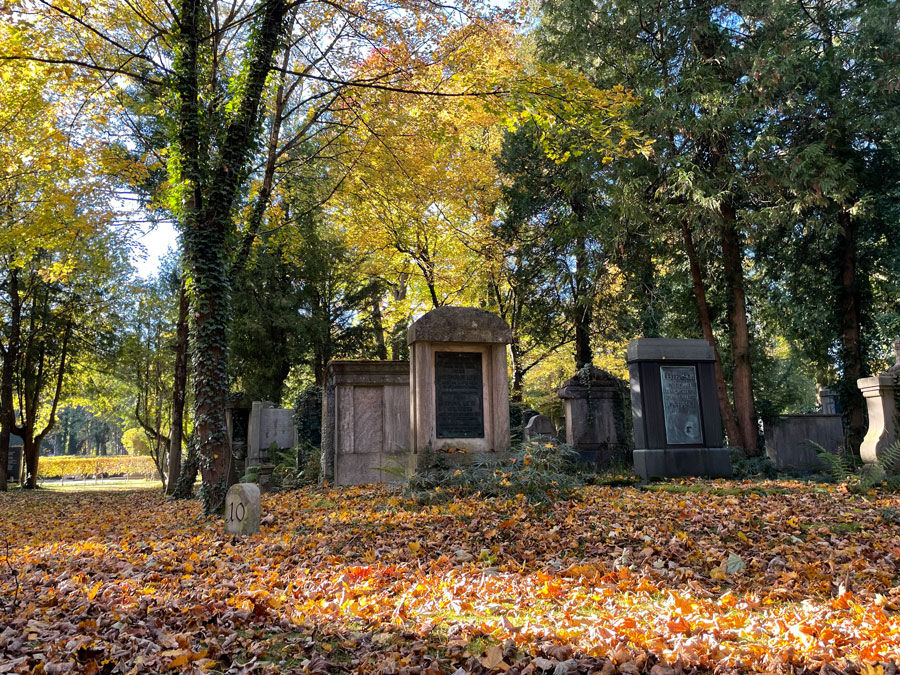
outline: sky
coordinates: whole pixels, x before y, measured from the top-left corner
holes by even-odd
[[[160,260],[166,256],[169,250],[177,250],[177,233],[171,222],[165,221],[150,226],[138,240],[147,251],[135,251],[132,255],[132,263],[136,269],[139,276],[146,279],[155,275],[159,268]]]

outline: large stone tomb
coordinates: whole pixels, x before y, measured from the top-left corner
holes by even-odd
[[[483,453],[508,450],[510,441],[506,346],[511,339],[511,330],[499,316],[478,309],[458,307],[440,307],[427,313],[410,326],[408,336],[410,351],[410,419],[409,446],[418,457],[427,447],[436,452],[453,452],[456,462],[478,459]]]
[[[410,422],[409,385],[409,363],[405,361],[356,361],[343,360],[330,362],[326,368],[323,400],[322,431],[322,476],[324,480],[340,485],[371,483],[400,483],[410,470],[409,435]]]
[[[635,442],[634,461],[636,472],[645,479],[684,476],[727,476],[731,474],[730,453],[723,445],[723,437],[715,386],[713,349],[705,340],[689,340],[646,338],[630,341],[627,350]]]

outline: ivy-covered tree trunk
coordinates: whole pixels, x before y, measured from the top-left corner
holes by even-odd
[[[247,177],[251,155],[257,137],[261,97],[274,55],[284,36],[288,4],[282,0],[263,0],[259,6],[258,21],[247,51],[246,77],[236,104],[227,122],[221,145],[214,156],[204,156],[199,105],[201,22],[201,0],[183,0],[179,20],[179,37],[175,70],[178,81],[179,111],[177,136],[183,197],[181,220],[186,265],[192,281],[192,310],[194,369],[194,424],[203,485],[204,510],[208,513],[217,512],[224,503],[225,492],[235,478],[226,426],[225,405],[229,387],[227,372],[227,329],[229,309],[229,285],[226,244],[227,235],[233,230],[232,208],[238,193]]]
[[[199,469],[199,456],[192,437],[187,440],[188,451],[186,459],[183,463],[173,491],[171,495],[172,499],[190,499],[193,495],[193,488]]]

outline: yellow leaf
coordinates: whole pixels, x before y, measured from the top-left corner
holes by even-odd
[[[411,552],[416,553],[418,553],[421,548],[421,546],[418,542],[414,541],[408,543],[408,546]]]
[[[98,581],[89,591],[87,595],[89,601],[93,601],[97,595],[102,585],[102,582]]]

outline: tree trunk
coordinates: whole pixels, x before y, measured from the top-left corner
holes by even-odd
[[[726,202],[722,207],[722,222],[720,226],[720,241],[722,249],[723,261],[729,292],[729,312],[732,354],[732,374],[734,402],[738,427],[740,431],[743,447],[748,456],[758,456],[760,452],[759,443],[758,422],[756,417],[752,374],[749,331],[742,265],[743,257],[737,231],[735,207],[731,204]]]
[[[866,432],[865,401],[857,385],[857,380],[867,375],[861,340],[861,295],[858,281],[857,256],[857,226],[846,209],[841,209],[838,216],[841,229],[837,244],[838,279],[837,310],[841,328],[840,362],[842,366],[841,399],[845,419],[848,426],[848,442],[852,452],[858,455],[859,447]]]
[[[189,439],[187,444],[188,448],[187,456],[183,464],[171,496],[174,499],[190,499],[193,495],[193,488],[199,469],[199,454],[196,449],[196,446],[192,439]]]
[[[285,92],[285,83],[286,73],[290,64],[290,48],[286,48],[284,54],[279,75],[271,126],[267,147],[266,161],[261,185],[249,219],[247,230],[243,236],[237,256],[232,265],[231,275],[234,280],[243,270],[247,262],[255,239],[258,233],[272,194],[278,154],[278,147],[287,99]],[[292,17],[296,17],[298,5],[296,5]]]
[[[575,296],[573,300],[573,318],[575,337],[575,355],[576,369],[579,370],[592,362],[593,358],[590,340],[592,313],[591,309],[592,299],[591,294],[588,289],[587,278],[588,273],[586,237],[580,235],[576,238],[575,259]]]
[[[198,106],[198,57],[201,5],[200,0],[184,0],[179,21],[179,55],[176,66],[180,99],[178,140],[183,159],[182,179],[186,184],[182,218],[185,258],[195,283],[192,312],[196,338],[194,347],[195,431],[204,488],[204,511],[208,514],[221,510],[227,489],[236,479],[226,427],[225,406],[228,391],[227,368],[227,326],[229,290],[226,241],[232,226],[233,203],[246,177],[248,161],[255,136],[262,93],[275,51],[282,41],[288,4],[282,0],[264,0],[256,30],[248,50],[244,91],[229,122],[211,171],[207,172],[211,159],[200,157],[200,122]]]
[[[2,353],[3,361],[0,373],[0,491],[7,491],[7,471],[11,433],[15,425],[15,408],[13,388],[14,371],[19,357],[19,344],[21,336],[21,300],[19,295],[18,278],[18,270],[10,267],[9,272],[10,330],[8,342]]]
[[[37,488],[37,475],[39,460],[39,452],[40,444],[34,440],[33,430],[29,433],[23,434],[23,454],[26,479],[22,487],[26,489],[33,489]]]
[[[689,261],[693,284],[696,305],[703,335],[713,348],[714,356],[714,367],[717,395],[720,411],[728,440],[731,445],[743,447],[745,442],[736,421],[729,397],[722,364],[717,344],[712,328],[712,323],[706,294],[705,283],[692,237],[691,228],[687,221],[682,221],[682,232],[685,249]]]
[[[167,495],[173,495],[178,481],[181,469],[183,426],[183,417],[186,394],[188,346],[188,301],[185,280],[183,275],[179,292],[179,306],[176,333],[176,349],[173,388],[172,417],[168,461],[169,471],[166,491]]]
[[[375,336],[376,346],[376,355],[379,360],[388,360],[388,354],[385,342],[381,306],[381,300],[377,293],[372,297],[372,310],[373,328]]]
[[[520,403],[523,401],[524,376],[524,370],[521,364],[521,357],[519,345],[514,333],[513,340],[510,346],[512,372],[513,374],[510,397],[513,402]]]

